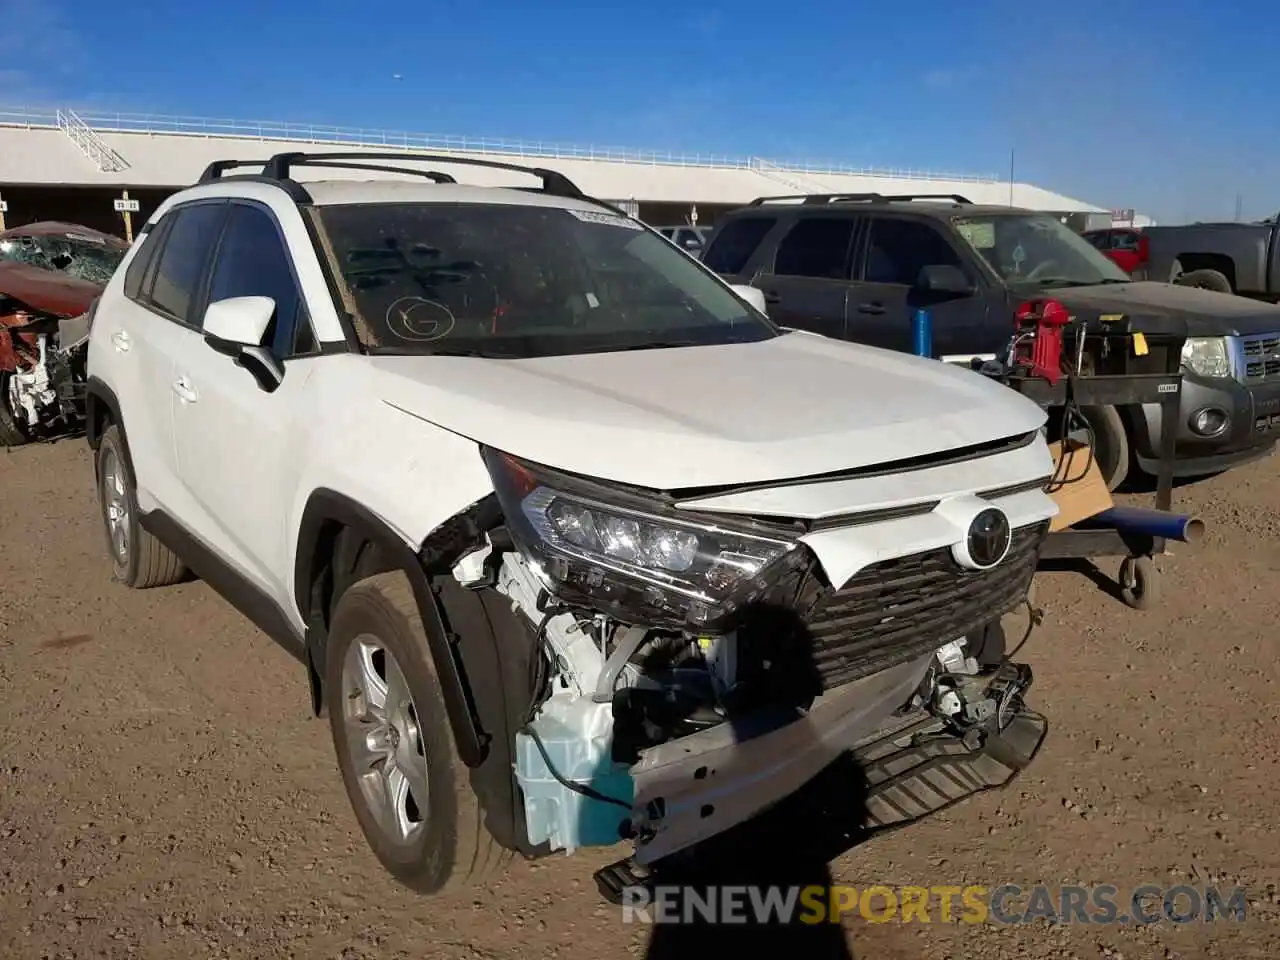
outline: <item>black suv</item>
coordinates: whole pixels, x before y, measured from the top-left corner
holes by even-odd
[[[1032,298],[1053,297],[1080,318],[1119,313],[1140,317],[1173,316],[1188,323],[1190,337],[1183,352],[1184,382],[1177,438],[1177,476],[1196,476],[1217,472],[1270,453],[1280,432],[1280,307],[1195,288],[1136,281],[1053,215],[1012,207],[976,205],[958,194],[765,196],[720,218],[703,257],[705,265],[734,282],[761,289],[771,317],[781,325],[904,352],[912,350],[912,313],[926,307],[932,316],[934,357],[958,363],[1006,354],[1018,305]],[[1098,458],[1114,490],[1132,468],[1154,473],[1160,428],[1159,406],[1086,409],[1095,431]]]

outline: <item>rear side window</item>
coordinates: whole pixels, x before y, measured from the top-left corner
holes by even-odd
[[[711,245],[703,259],[704,264],[715,273],[729,275],[741,273],[764,238],[777,222],[774,217],[742,217],[728,221],[718,228]]]
[[[198,295],[199,285],[221,227],[226,210],[224,203],[190,205],[173,212],[174,221],[168,232],[155,269],[148,300],[157,309],[183,322],[192,323],[191,311]]]
[[[129,299],[136,300],[140,298],[143,286],[143,280],[154,257],[161,244],[165,230],[163,225],[158,225],[148,230],[140,240],[140,248],[131,261],[126,273],[123,288],[124,295]]]
[[[854,219],[846,217],[811,217],[800,220],[781,241],[775,259],[774,274],[778,276],[805,277],[827,279],[844,279],[848,277],[849,251],[854,229]]]
[[[865,272],[865,282],[914,286],[924,266],[953,266],[963,269],[962,261],[950,243],[931,224],[910,220],[878,219],[873,221],[868,245]]]

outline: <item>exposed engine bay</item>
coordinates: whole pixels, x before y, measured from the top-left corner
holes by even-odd
[[[86,360],[91,317],[87,314],[64,317],[34,309],[0,293],[0,378],[3,382],[3,409],[0,413],[0,441],[10,445],[77,431],[83,420],[86,391]]]
[[[94,304],[129,247],[119,238],[75,224],[46,221],[0,231],[0,445],[11,446],[77,431],[83,421],[88,340]]]
[[[826,581],[821,565],[808,549],[789,550],[752,593],[749,615],[732,619],[735,628],[699,630],[655,617],[653,626],[555,598],[546,588],[547,576],[526,553],[492,540],[457,563],[453,575],[464,587],[500,591],[534,631],[534,707],[516,741],[515,776],[523,791],[528,842],[558,851],[635,840],[637,864],[681,852],[793,793],[842,752],[862,750],[886,771],[881,810],[871,815],[883,825],[922,816],[958,799],[942,788],[915,813],[890,797],[893,780],[953,759],[967,763],[1022,716],[1030,668],[1008,662],[996,618],[1024,602],[1047,523],[1016,529],[1005,561],[988,571],[968,575],[949,566],[943,550],[870,565],[838,589]],[[953,778],[962,796],[1006,781],[1019,767],[998,762]],[[1020,747],[1002,751],[1005,758],[1035,754],[1045,730],[1033,724]],[[568,570],[555,574],[563,587]]]

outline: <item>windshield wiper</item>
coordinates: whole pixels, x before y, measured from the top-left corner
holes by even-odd
[[[390,356],[402,356],[425,357],[439,356],[450,357],[471,357],[489,359],[523,359],[521,354],[509,353],[471,348],[451,348],[429,349],[379,346],[374,351],[375,355]]]
[[[1114,278],[1107,278],[1095,280],[1085,280],[1057,277],[1051,277],[1029,282],[1035,286],[1042,287],[1055,285],[1072,287],[1127,283],[1133,281]]]
[[[718,341],[668,340],[650,341],[636,344],[618,345],[606,345],[599,348],[598,352],[625,352],[658,349],[667,349],[704,346],[721,346],[757,342],[755,338],[747,337],[738,339],[729,339]],[[778,334],[792,332],[784,329]]]
[[[670,341],[654,341],[636,344],[613,346],[605,346],[599,349],[603,352],[626,352],[643,350],[679,348],[696,346],[701,345],[697,342],[686,340],[680,341],[672,340]]]

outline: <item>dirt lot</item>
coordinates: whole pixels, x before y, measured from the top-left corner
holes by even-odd
[[[0,452],[0,694],[0,957],[280,957],[583,958],[728,954],[740,942],[804,955],[906,958],[1280,957],[1280,852],[1275,785],[1280,777],[1275,623],[1280,622],[1280,462],[1272,460],[1184,489],[1179,495],[1211,525],[1204,543],[1162,559],[1165,604],[1149,613],[1130,612],[1083,575],[1048,572],[1036,581],[1048,619],[1024,650],[1038,677],[1032,699],[1053,724],[1040,758],[1008,791],[976,797],[925,823],[863,843],[830,863],[834,881],[845,884],[1113,884],[1124,891],[1145,883],[1246,886],[1251,901],[1245,922],[1105,926],[1047,925],[870,924],[854,915],[842,929],[653,929],[624,923],[597,897],[590,871],[619,855],[608,851],[518,866],[495,890],[442,903],[418,900],[385,878],[360,837],[337,775],[326,725],[309,718],[304,677],[297,665],[201,583],[134,593],[111,582],[92,492],[90,459],[82,441]],[[719,864],[725,879],[822,882],[823,864],[782,863],[759,852],[747,865]],[[796,816],[783,824],[793,842],[813,822]]]

